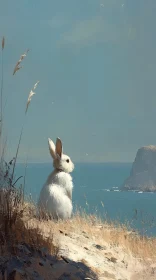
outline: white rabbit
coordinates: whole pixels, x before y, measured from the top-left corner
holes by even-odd
[[[63,154],[63,149],[61,140],[57,137],[56,143],[56,147],[52,140],[48,138],[50,153],[53,159],[54,170],[49,176],[40,193],[38,205],[40,210],[49,214],[52,218],[57,219],[67,219],[71,217],[72,211],[72,191],[73,187],[72,178],[69,173],[73,171],[74,165],[71,160],[69,156]]]

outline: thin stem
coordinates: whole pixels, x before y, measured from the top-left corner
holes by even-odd
[[[11,179],[11,183],[13,181],[15,168],[17,160],[19,150],[22,136],[23,132],[24,124],[23,127],[22,127],[20,135],[18,144],[16,152],[15,160],[14,161],[12,174]]]
[[[3,109],[3,49],[2,51],[2,62],[1,75],[1,120],[0,118],[2,124]]]
[[[0,136],[1,140],[0,155],[2,151],[2,131],[3,117],[3,48],[2,50],[2,61],[1,76],[1,90],[0,97],[1,101],[0,108]]]
[[[21,176],[18,178],[17,179],[13,184],[12,187],[14,187],[18,180],[22,178],[24,176]]]
[[[28,157],[26,158],[25,167],[24,179],[23,188],[23,200],[24,202],[25,190],[26,179],[27,165]]]

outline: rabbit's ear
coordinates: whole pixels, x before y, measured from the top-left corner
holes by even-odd
[[[56,143],[56,155],[57,155],[61,158],[63,152],[63,148],[61,139],[59,138],[57,138]]]
[[[49,138],[48,137],[48,141],[50,153],[53,159],[57,159],[56,158],[55,145],[51,139]]]

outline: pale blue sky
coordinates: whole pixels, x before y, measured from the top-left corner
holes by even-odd
[[[91,161],[100,162],[113,161],[126,162],[133,161],[138,148],[143,145],[156,144],[156,33],[155,29],[156,23],[156,0],[44,0],[11,1],[5,0],[0,0],[0,37],[6,36],[6,44],[4,58],[4,93],[8,97],[7,102],[5,120],[6,132],[8,139],[8,154],[10,158],[15,152],[21,127],[24,119],[25,104],[30,90],[37,80],[41,80],[34,96],[27,115],[20,153],[19,160],[24,160],[28,154],[28,161],[39,162],[45,162],[50,161],[47,143],[48,136],[54,139],[58,136],[62,138],[64,145],[64,152],[68,153],[74,161]],[[13,77],[12,72],[15,65],[20,56],[27,48],[31,48],[23,64],[24,68]]]

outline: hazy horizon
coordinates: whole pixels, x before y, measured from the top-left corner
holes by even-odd
[[[93,161],[95,162],[87,161],[81,161],[83,162],[74,161],[74,164],[105,164],[103,165],[107,164],[105,165],[110,164],[115,164],[119,165],[117,164],[121,165],[119,164],[123,165],[121,164],[125,165],[123,164],[131,165],[134,163],[132,162],[117,162],[119,161],[110,162],[112,161],[108,162],[110,161],[106,162],[102,162],[96,161],[98,162]],[[25,161],[19,161],[19,159],[17,164],[25,164],[23,165],[28,164],[26,165],[31,164],[52,164],[53,166],[53,162],[48,161],[46,162],[42,161],[44,162],[38,162],[40,161],[36,162],[29,162],[25,163]]]

